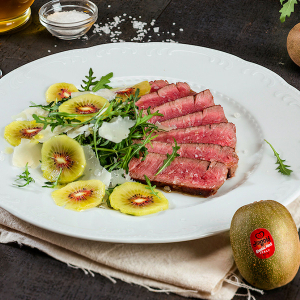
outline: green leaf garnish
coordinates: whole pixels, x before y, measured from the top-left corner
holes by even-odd
[[[58,182],[60,178],[62,172],[62,168],[60,168],[60,171],[55,181],[56,182],[45,182],[45,185],[41,187],[52,188],[56,188],[59,184],[59,182]]]
[[[282,160],[279,156],[279,155],[275,150],[271,144],[266,140],[264,140],[265,142],[269,144],[269,145],[273,151],[277,159],[276,164],[280,165],[275,169],[277,170],[284,175],[290,175],[293,171],[287,168],[290,168],[290,166],[284,164],[285,160]]]
[[[297,5],[297,0],[280,0],[282,7],[279,12],[281,13],[280,18],[280,20],[282,23],[285,22],[286,17],[290,17],[291,13],[294,12],[294,7],[296,3]]]
[[[168,166],[169,166],[174,159],[179,156],[180,156],[177,152],[180,148],[177,144],[176,140],[174,138],[175,146],[171,148],[173,148],[173,151],[171,155],[169,154],[167,154],[167,158],[164,160],[163,164],[159,169],[157,173],[156,172],[155,176],[159,174],[161,172]]]
[[[107,88],[105,89],[111,89],[111,87],[107,84],[110,83],[110,80],[113,76],[113,72],[111,72],[106,75],[101,77],[100,79],[92,89],[93,92],[95,92],[101,89]]]
[[[150,195],[151,194],[161,199],[158,194],[159,193],[155,191],[156,185],[153,185],[152,187],[151,182],[149,179],[146,175],[144,175],[145,179],[146,182],[148,186],[144,188],[151,190],[150,191]]]
[[[20,187],[24,187],[28,185],[32,182],[36,182],[35,181],[30,175],[30,173],[28,169],[28,163],[26,163],[24,172],[20,175],[18,177],[15,181],[17,182],[22,181],[24,182],[20,184],[12,184],[15,186]]]
[[[94,73],[91,67],[89,70],[89,75],[84,77],[87,78],[87,82],[86,80],[82,80],[84,84],[82,86],[81,84],[82,91],[89,91],[91,86],[95,85],[98,82],[94,80],[97,78],[93,76]]]

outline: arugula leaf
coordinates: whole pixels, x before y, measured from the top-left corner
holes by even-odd
[[[111,89],[110,85],[109,87],[108,84],[109,82],[110,84],[110,80],[113,76],[113,72],[111,72],[106,75],[101,77],[100,79],[92,89],[93,92],[95,92],[99,90],[104,88]]]
[[[282,23],[285,22],[286,17],[290,17],[291,13],[294,12],[294,7],[296,3],[297,5],[297,0],[286,0],[288,1],[284,3],[285,0],[280,0],[282,7],[279,12],[281,13],[280,18],[280,20]]]
[[[150,191],[150,195],[151,194],[159,198],[160,199],[161,199],[158,194],[159,193],[155,191],[156,185],[154,185],[152,186],[150,181],[148,177],[145,175],[144,174],[145,180],[148,186],[144,188],[151,190]]]
[[[289,166],[284,164],[285,160],[282,160],[279,156],[279,155],[275,150],[271,144],[266,140],[264,140],[265,142],[269,144],[269,145],[273,151],[275,156],[277,159],[276,164],[280,165],[275,169],[277,170],[284,175],[288,175],[289,176],[293,171],[287,168],[291,167]]]
[[[25,168],[24,172],[20,175],[18,177],[15,181],[17,182],[23,180],[24,183],[22,184],[12,184],[15,186],[20,187],[24,187],[28,185],[32,182],[36,182],[35,181],[30,175],[30,173],[28,169],[28,161],[25,166]]]
[[[58,186],[59,182],[58,182],[60,178],[62,172],[62,168],[60,168],[60,171],[55,181],[56,182],[45,182],[45,185],[41,187],[51,188],[54,188]]]
[[[169,166],[174,159],[179,156],[180,156],[177,152],[180,148],[177,144],[176,140],[174,138],[175,146],[171,148],[173,148],[173,151],[171,155],[169,154],[167,154],[167,158],[164,160],[163,164],[159,169],[157,173],[156,172],[155,176],[159,174],[161,172],[168,166]]]
[[[91,67],[89,70],[89,75],[84,77],[88,79],[86,80],[88,81],[82,80],[84,84],[85,85],[81,85],[82,91],[89,91],[91,86],[96,84],[98,82],[94,80],[97,78],[93,76],[94,73]]]

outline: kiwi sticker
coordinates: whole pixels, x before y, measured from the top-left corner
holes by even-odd
[[[250,236],[250,241],[252,248],[253,251],[256,256],[261,259],[266,259],[270,257],[274,254],[275,250],[275,248],[274,241],[272,236],[268,230],[264,228],[258,228],[253,231]]]

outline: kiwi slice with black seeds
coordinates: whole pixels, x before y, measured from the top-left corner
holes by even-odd
[[[109,197],[109,203],[111,207],[122,212],[123,213],[136,216],[141,216],[156,213],[168,209],[168,200],[161,191],[155,190],[156,195],[149,190],[146,185],[140,183],[134,182],[126,182],[115,188]]]
[[[75,118],[81,121],[85,121],[89,119],[104,107],[108,107],[110,105],[109,104],[108,100],[100,96],[92,94],[85,94],[73,98],[69,100],[68,100],[59,106],[59,112],[64,112],[72,114],[82,115],[77,117]],[[88,114],[90,116],[85,116]]]
[[[56,83],[52,85],[47,89],[46,94],[46,101],[49,103],[55,101],[53,102],[58,102],[62,100],[70,97],[72,92],[78,92],[78,89],[72,84],[63,82],[61,83]]]
[[[34,121],[14,121],[5,127],[4,136],[5,139],[13,146],[18,146],[23,138],[33,140],[38,138],[38,134],[43,128],[43,124],[36,123],[36,121],[32,120]]]
[[[83,149],[81,145],[76,141],[66,135],[61,135],[59,136],[55,136],[51,138],[43,144],[42,151],[42,161],[41,168],[43,172],[43,176],[51,182],[55,182],[59,176],[58,183],[68,183],[73,181],[79,178],[83,173],[86,165],[86,161]]]
[[[103,200],[105,193],[105,187],[104,183],[99,180],[88,180],[84,181],[76,181],[68,184],[64,187],[60,189],[54,191],[51,195],[53,199],[58,206],[62,206],[67,209],[78,211],[81,211],[95,207],[101,204]]]

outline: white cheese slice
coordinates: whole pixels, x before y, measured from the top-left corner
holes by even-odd
[[[114,118],[109,122],[103,122],[102,126],[100,127],[98,132],[100,137],[102,137],[113,142],[118,143],[122,141],[123,139],[127,138],[130,132],[129,129],[135,125],[136,121],[128,119],[130,118],[125,116],[124,120],[121,116],[117,116],[119,117]]]
[[[36,140],[37,140],[41,143],[47,142],[46,141],[49,139],[54,136],[60,135],[62,133],[67,133],[68,131],[73,129],[74,128],[70,126],[68,127],[63,127],[59,125],[60,126],[55,127],[52,133],[50,126],[49,128],[49,126],[45,129],[40,131],[38,136]]]
[[[25,167],[28,162],[28,166],[32,168],[36,168],[40,164],[41,156],[41,151],[42,145],[38,143],[32,142],[28,139],[21,139],[21,143],[17,146],[14,149],[12,160],[13,165],[17,167]]]
[[[86,145],[88,146],[83,146],[84,153],[86,158],[86,165],[85,169],[84,174],[81,180],[85,180],[96,179],[102,181],[107,189],[110,185],[111,177],[111,173],[101,166],[99,161],[96,156],[90,145]]]
[[[72,138],[74,139],[76,137],[82,134],[85,134],[85,138],[86,137],[91,134],[90,128],[91,128],[95,125],[93,124],[86,124],[88,125],[79,126],[72,129],[67,132],[67,135]]]
[[[111,182],[110,187],[113,188],[118,184],[122,184],[129,181],[133,181],[128,174],[126,174],[125,170],[121,169],[117,169],[119,170],[113,170],[111,173]]]
[[[47,116],[49,112],[39,107],[31,107],[26,109],[25,110],[18,114],[13,116],[12,117],[13,120],[24,121],[31,121],[35,119],[31,116],[34,114],[35,114],[38,116]]]

